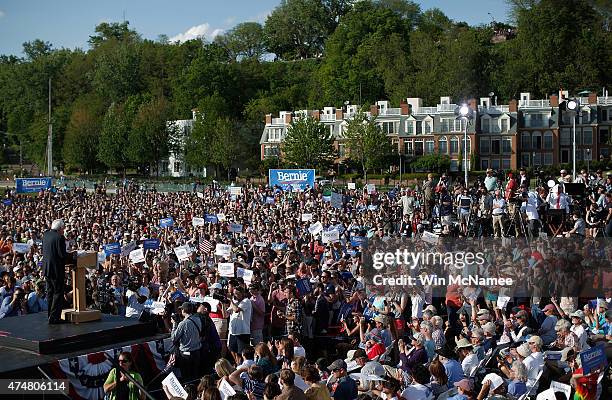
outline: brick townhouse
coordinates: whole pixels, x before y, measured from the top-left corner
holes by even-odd
[[[569,97],[567,92],[561,91],[547,99],[532,100],[529,93],[521,93],[519,100],[512,100],[506,105],[499,105],[490,97],[469,100],[467,104],[473,111],[474,118],[469,122],[467,131],[469,168],[473,170],[496,169],[515,169],[524,166],[552,165],[571,162],[572,136],[571,114],[564,109],[564,101]],[[463,157],[464,121],[456,118],[455,110],[459,106],[451,101],[451,97],[441,97],[438,105],[425,107],[421,98],[407,98],[400,103],[398,108],[393,108],[388,101],[377,101],[367,113],[370,117],[374,117],[398,152],[409,158],[430,154],[447,154],[451,160],[451,170],[458,170],[459,163]],[[281,111],[278,118],[266,114],[265,126],[260,141],[262,159],[281,156],[281,144],[291,122],[296,119],[311,116],[325,125],[334,138],[339,157],[336,161],[341,162],[346,156],[343,134],[348,120],[356,114],[358,106],[348,105],[341,108],[329,107],[318,110]],[[579,97],[580,111],[576,117],[577,145],[577,160],[590,159],[608,159],[610,155],[609,137],[612,127],[612,97],[598,97],[594,92],[587,97]]]

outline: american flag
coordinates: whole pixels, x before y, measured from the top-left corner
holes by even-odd
[[[212,251],[213,249],[213,244],[209,241],[205,239],[201,239],[199,243],[199,244],[198,248],[201,253],[208,253]]]

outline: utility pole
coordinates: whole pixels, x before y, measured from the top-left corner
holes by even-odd
[[[48,127],[47,150],[47,170],[48,176],[53,177],[53,167],[52,144],[52,132],[51,109],[51,78],[49,78],[48,83]]]

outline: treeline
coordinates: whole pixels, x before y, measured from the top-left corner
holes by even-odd
[[[47,131],[47,79],[52,81],[52,117],[54,129],[54,158],[65,170],[98,171],[154,168],[177,143],[174,133],[166,129],[166,120],[191,118],[191,110],[195,108],[203,115],[187,142],[187,159],[191,166],[212,165],[222,170],[237,164],[255,169],[259,164],[258,144],[265,114],[280,110],[313,109],[329,105],[340,107],[346,102],[363,105],[385,98],[396,104],[404,97],[423,97],[425,104],[436,104],[440,96],[450,95],[455,99],[481,96],[493,91],[501,103],[527,90],[537,96],[546,96],[560,88],[571,90],[597,90],[610,83],[612,52],[609,5],[595,0],[512,0],[513,26],[498,23],[480,27],[452,21],[439,9],[422,10],[414,2],[403,0],[284,0],[262,24],[251,22],[240,24],[211,42],[200,39],[175,44],[162,35],[156,40],[144,39],[126,23],[101,23],[90,37],[88,50],[57,49],[41,39],[23,44],[24,57],[0,56],[0,131],[10,132],[9,145],[21,140],[26,158],[43,166]],[[506,41],[491,40],[497,35],[510,32]]]

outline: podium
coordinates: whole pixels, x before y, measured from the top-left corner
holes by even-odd
[[[76,267],[71,271],[72,277],[72,284],[73,308],[62,310],[62,314],[61,319],[73,323],[96,321],[101,319],[101,314],[99,310],[86,309],[86,286],[85,282],[86,272],[86,268],[95,268],[97,265],[97,253],[93,252],[86,252],[77,257]]]

